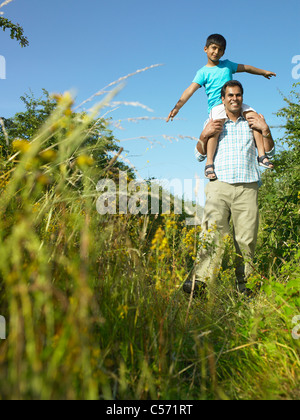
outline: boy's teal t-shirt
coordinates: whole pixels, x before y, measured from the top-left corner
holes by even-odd
[[[208,99],[208,110],[210,114],[211,109],[218,105],[222,104],[221,93],[222,88],[224,84],[233,79],[232,75],[236,73],[238,68],[238,64],[227,60],[220,61],[219,64],[213,67],[209,67],[205,66],[198,71],[196,76],[193,82],[205,87],[206,92]]]

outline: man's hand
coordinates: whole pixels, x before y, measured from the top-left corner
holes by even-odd
[[[250,128],[255,129],[261,132],[263,136],[263,140],[266,153],[270,152],[274,149],[275,145],[272,135],[271,131],[263,115],[261,114],[253,114],[247,118]]]
[[[270,135],[270,129],[263,115],[262,114],[258,114],[255,113],[251,114],[247,119],[247,120],[251,129],[259,131],[263,133],[263,135],[268,136],[269,133]]]
[[[173,122],[173,120],[178,113],[179,111],[178,109],[174,108],[170,113],[166,121],[168,123],[170,120],[170,118]]]
[[[201,140],[207,141],[209,138],[214,136],[218,134],[219,136],[222,131],[223,131],[223,127],[224,123],[222,120],[210,120],[209,122],[204,129],[201,135],[202,139]]]
[[[209,139],[210,138],[216,135],[220,135],[223,130],[224,121],[222,120],[210,120],[204,129],[201,135],[197,146],[197,149],[204,157],[207,153],[207,143]]]
[[[270,80],[272,77],[276,77],[277,76],[276,73],[271,72],[269,71],[265,71],[265,73],[263,75],[264,77]]]

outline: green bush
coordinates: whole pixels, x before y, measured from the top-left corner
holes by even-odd
[[[293,317],[300,314],[299,289],[299,198],[297,189],[299,172],[298,122],[300,113],[296,103],[290,102],[285,110],[288,150],[278,154],[274,173],[265,175],[261,198],[262,220],[255,272],[248,285],[258,292],[252,302],[237,296],[234,287],[233,247],[228,242],[223,267],[220,272],[218,293],[213,303],[184,296],[181,288],[191,271],[198,249],[208,245],[199,239],[200,227],[186,227],[181,217],[174,215],[99,215],[96,210],[97,193],[96,182],[103,177],[116,178],[116,170],[125,168],[107,156],[106,152],[120,151],[104,120],[91,141],[91,127],[95,127],[96,114],[75,114],[72,108],[74,102],[68,93],[57,97],[50,112],[33,135],[25,136],[19,114],[8,123],[7,136],[2,138],[0,217],[0,312],[7,319],[7,339],[0,342],[0,399],[236,399],[299,399],[300,345],[291,333]],[[34,112],[23,116],[23,120],[38,115]],[[27,97],[30,112],[35,102]],[[128,172],[128,182],[134,176]]]

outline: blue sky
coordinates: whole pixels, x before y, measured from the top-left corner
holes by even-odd
[[[5,56],[7,79],[1,81],[0,115],[8,117],[23,109],[19,97],[31,89],[37,97],[43,88],[55,92],[72,89],[76,91],[78,104],[113,81],[134,71],[155,64],[163,65],[128,79],[124,88],[114,101],[140,102],[154,111],[136,107],[122,106],[107,114],[116,121],[122,120],[123,130],[114,129],[114,133],[128,152],[127,158],[134,164],[142,177],[193,179],[196,174],[203,179],[204,164],[197,164],[193,155],[195,144],[192,140],[178,138],[179,136],[198,137],[207,116],[207,102],[204,90],[200,89],[178,115],[179,119],[168,124],[160,118],[166,118],[186,87],[191,83],[198,69],[207,63],[203,49],[206,38],[212,33],[221,33],[227,38],[228,48],[225,57],[238,63],[251,65],[276,72],[278,78],[270,80],[247,74],[239,74],[235,77],[243,83],[245,90],[245,102],[264,114],[270,125],[277,125],[281,122],[274,115],[284,104],[281,93],[288,95],[295,81],[292,77],[292,58],[300,54],[299,33],[300,0],[279,1],[275,0],[244,2],[233,0],[227,2],[216,0],[212,3],[193,0],[150,0],[88,0],[84,2],[76,0],[15,0],[2,9],[4,16],[22,25],[31,45],[23,50],[16,41],[11,40],[8,33],[0,32],[0,55]],[[126,122],[127,118],[148,117],[152,119],[136,122]],[[278,130],[274,130],[275,138],[283,134]]]

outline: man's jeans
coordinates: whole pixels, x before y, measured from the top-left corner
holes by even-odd
[[[253,271],[252,266],[257,241],[259,222],[258,195],[258,183],[242,184],[228,184],[218,180],[209,183],[206,188],[206,197],[207,199],[204,212],[203,229],[202,235],[211,235],[215,246],[213,252],[208,249],[200,249],[195,270],[196,281],[208,282],[208,286],[216,287],[215,283],[221,266],[224,253],[224,238],[231,234],[230,227],[230,221],[232,218],[234,241],[237,255],[236,264],[237,287],[240,292],[245,291],[247,280]],[[208,233],[212,230],[213,233]]]

